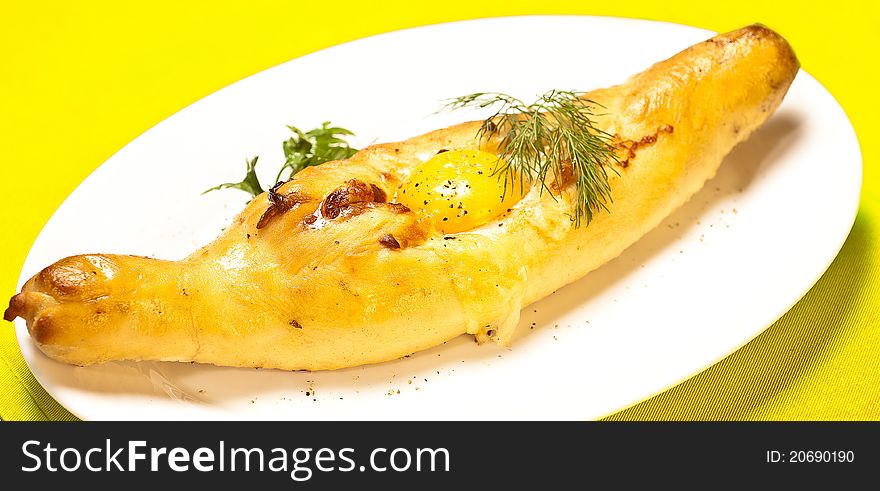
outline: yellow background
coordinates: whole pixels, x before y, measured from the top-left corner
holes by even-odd
[[[868,2],[781,2],[746,0],[735,2],[684,2],[668,0],[586,1],[449,0],[420,4],[410,1],[354,2],[314,0],[308,1],[189,2],[156,0],[149,2],[5,2],[0,7],[0,145],[3,181],[0,197],[0,299],[12,296],[24,257],[45,222],[64,199],[95,167],[145,130],[199,98],[251,74],[315,50],[373,34],[420,25],[482,17],[530,14],[591,14],[657,19],[723,31],[762,21],[785,36],[795,48],[804,67],[829,89],[844,107],[859,136],[865,163],[861,211],[844,251],[818,285],[789,314],[740,351],[686,383],[614,417],[652,419],[880,419],[880,294],[870,279],[880,273],[877,255],[878,171],[878,51],[880,47],[880,7]],[[2,415],[6,419],[65,417],[33,382],[14,346],[11,323],[0,326]],[[43,409],[35,411],[33,401],[40,402]],[[834,172],[835,162],[829,161],[828,172]]]

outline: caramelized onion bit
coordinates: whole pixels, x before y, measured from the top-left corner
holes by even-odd
[[[266,226],[273,218],[282,214],[292,209],[298,205],[311,199],[301,194],[296,192],[284,195],[277,192],[285,182],[281,181],[267,191],[267,197],[270,204],[257,223],[256,228],[260,229]]]
[[[400,244],[392,234],[386,234],[379,238],[379,243],[386,247],[390,249],[400,249]]]
[[[355,179],[351,179],[342,186],[330,193],[324,200],[321,206],[321,213],[325,218],[334,219],[338,217],[343,209],[355,203],[384,203],[386,199],[386,193],[374,184],[367,184],[361,181]]]

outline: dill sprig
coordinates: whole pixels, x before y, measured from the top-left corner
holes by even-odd
[[[574,227],[579,227],[583,218],[588,225],[596,212],[608,209],[606,204],[612,201],[607,169],[617,173],[615,169],[607,164],[618,159],[612,144],[614,136],[594,126],[595,109],[603,106],[593,101],[582,98],[583,94],[575,91],[550,90],[530,104],[507,94],[494,92],[475,93],[448,100],[444,107],[448,109],[498,107],[493,115],[484,120],[476,137],[485,143],[498,139],[499,164],[493,172],[504,179],[505,189],[512,180],[517,180],[521,190],[527,177],[540,183],[542,194],[545,190],[555,197],[564,188],[565,166],[570,164],[577,194],[573,216]]]

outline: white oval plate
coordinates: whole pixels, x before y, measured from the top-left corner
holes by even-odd
[[[855,219],[861,183],[861,158],[857,140],[843,110],[815,79],[801,71],[778,113],[727,159],[717,176],[685,205],[616,260],[525,310],[513,347],[478,346],[465,336],[439,347],[385,364],[319,373],[242,369],[160,362],[113,363],[83,368],[56,363],[43,355],[29,339],[24,322],[15,321],[24,358],[47,391],[72,412],[83,419],[586,419],[604,416],[672,386],[730,354],[779,318],[816,282],[838,252]],[[264,184],[271,181],[283,158],[279,143],[289,135],[286,124],[309,128],[327,119],[357,132],[357,144],[402,139],[464,119],[476,119],[477,114],[433,114],[442,99],[475,91],[498,90],[529,98],[551,88],[589,89],[613,84],[714,34],[705,30],[659,22],[592,17],[542,16],[477,20],[424,27],[385,34],[330,48],[261,72],[202,99],[154,127],[116,153],[77,188],[50,219],[27,257],[19,283],[65,255],[93,252],[125,253],[177,259],[212,239],[244,205],[246,195],[232,190],[200,195],[205,188],[242,177],[245,158],[259,154]]]

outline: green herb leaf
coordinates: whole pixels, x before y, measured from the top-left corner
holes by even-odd
[[[276,183],[288,180],[294,175],[306,167],[317,165],[330,161],[345,159],[350,157],[359,150],[351,147],[345,138],[354,134],[345,128],[330,126],[331,122],[324,122],[321,127],[304,132],[293,126],[287,126],[295,134],[283,143],[282,147],[285,157],[285,162],[277,174]],[[264,192],[254,170],[258,157],[247,162],[247,172],[244,179],[240,182],[234,183],[224,183],[207,190],[203,194],[216,190],[230,188],[239,189],[250,194],[252,198]]]
[[[596,127],[593,122],[595,108],[603,106],[593,101],[584,99],[582,92],[551,90],[531,104],[526,104],[519,99],[503,93],[476,93],[450,99],[444,107],[448,109],[456,109],[465,107],[482,108],[497,106],[497,111],[483,122],[478,132],[478,138],[483,141],[499,139],[499,162],[506,162],[493,171],[507,183],[509,179],[517,179],[521,188],[525,176],[540,182],[541,190],[553,193],[552,185],[561,190],[560,178],[565,174],[564,165],[571,164],[577,195],[573,219],[575,227],[579,227],[583,218],[588,225],[596,212],[607,209],[607,203],[612,201],[607,171],[618,172],[608,164],[618,161],[613,145],[613,136]],[[552,169],[553,178],[550,183],[546,182]]]
[[[224,183],[204,191],[202,195],[212,191],[229,188],[239,189],[250,194],[252,198],[264,192],[259,182],[254,169],[259,157],[255,157],[248,161],[246,160],[247,169],[246,174],[243,180],[236,183]]]
[[[280,181],[288,179],[306,167],[317,165],[330,161],[349,158],[359,150],[350,146],[344,137],[354,135],[351,131],[343,128],[330,126],[331,122],[324,122],[321,127],[305,132],[293,126],[287,126],[295,134],[283,143],[283,149],[286,159],[285,163],[279,171],[275,181]]]

